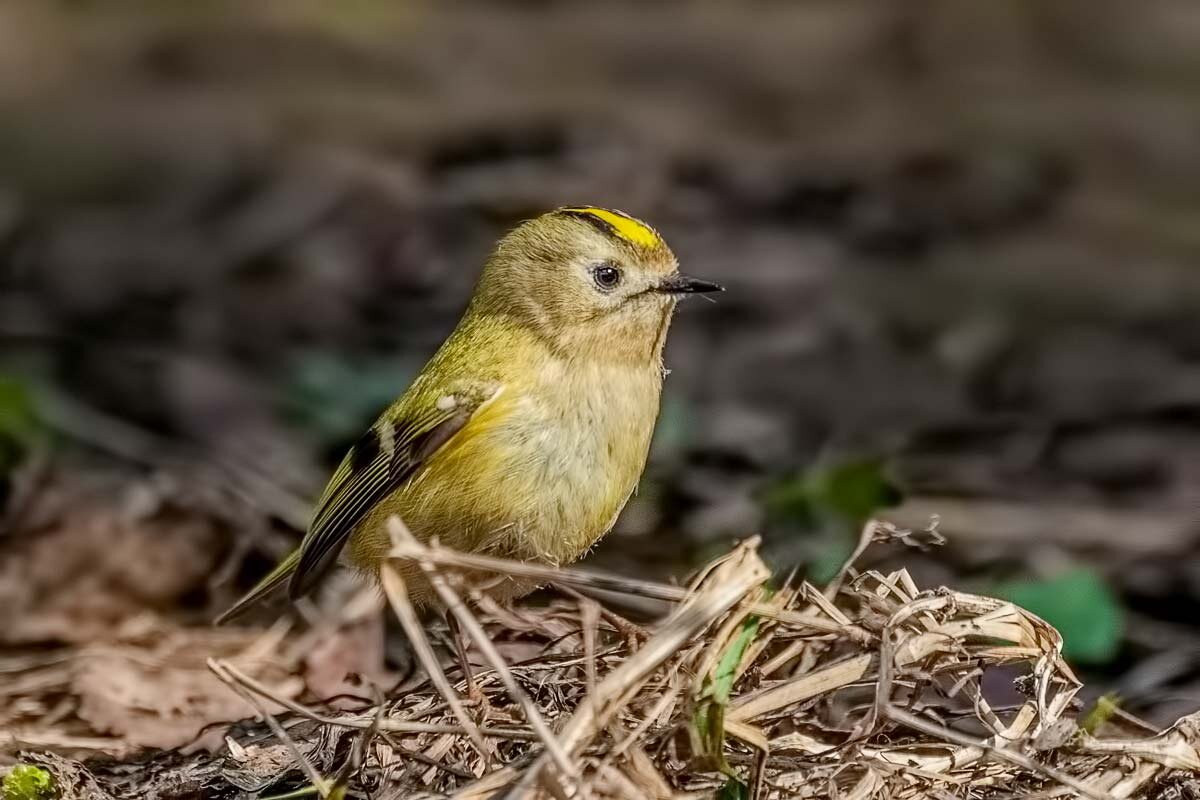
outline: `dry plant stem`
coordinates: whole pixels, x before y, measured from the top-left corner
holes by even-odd
[[[352,774],[360,769],[366,754],[366,750],[375,736],[379,733],[378,724],[382,717],[383,709],[382,701],[380,700],[370,726],[359,733],[353,744],[350,755],[343,764],[334,779],[331,793],[340,798],[344,796]]]
[[[826,587],[823,594],[825,598],[831,601],[835,599],[852,567],[869,547],[874,540],[879,524],[876,520],[872,519],[864,525],[855,548],[839,569],[835,577]]]
[[[621,770],[611,765],[605,765],[596,771],[602,787],[608,795],[618,797],[622,800],[648,800],[646,791],[637,785]]]
[[[599,605],[592,600],[584,598],[580,600],[580,622],[584,647],[586,688],[589,696],[594,692],[597,680],[596,659],[596,637],[600,615]]]
[[[614,630],[625,637],[631,652],[636,650],[640,641],[650,637],[648,631],[602,605],[594,598],[582,594],[573,587],[561,582],[556,582],[556,588],[566,595],[575,599],[581,603],[588,602],[595,604],[598,609],[601,619],[608,621]]]
[[[668,708],[673,707],[681,691],[680,687],[672,687],[663,693],[656,703],[632,731],[619,741],[605,758],[609,760],[614,760],[624,754],[627,749],[653,724],[654,720]]]
[[[50,731],[20,731],[6,730],[0,743],[24,749],[40,749],[97,751],[116,758],[125,758],[134,754],[138,748],[127,744],[116,738],[72,736]]]
[[[1162,732],[1162,728],[1147,721],[1119,707],[1112,708],[1112,718],[1120,721],[1124,723],[1128,726],[1148,735],[1154,736]]]
[[[760,669],[760,673],[765,677],[769,677],[779,670],[780,668],[800,654],[806,645],[806,641],[797,639],[791,642],[778,654],[766,662]]]
[[[680,587],[623,577],[591,570],[554,568],[535,564],[449,550],[440,546],[428,545],[421,550],[402,544],[391,551],[390,557],[416,560],[423,556],[436,565],[483,571],[528,578],[542,582],[596,588],[634,593],[647,597],[679,603],[685,601],[689,594],[688,590]],[[845,625],[808,613],[789,610],[779,610],[765,603],[756,603],[747,608],[750,613],[821,633],[831,633],[863,643],[872,643],[874,638],[869,632],[854,624]]]
[[[489,663],[495,669],[500,680],[512,699],[521,706],[529,723],[538,734],[546,748],[560,770],[573,781],[578,779],[579,772],[569,755],[560,745],[536,706],[515,680],[508,666],[493,644],[482,626],[442,576],[430,562],[422,558],[418,562],[433,588],[447,609],[471,637]],[[387,523],[393,542],[404,542],[419,549],[424,549],[398,517],[393,516]]]
[[[476,778],[473,773],[454,765],[444,763],[435,759],[429,758],[419,751],[404,749],[397,743],[381,730],[378,735],[395,751],[403,754],[404,758],[408,758],[436,769],[453,775],[466,781],[472,781]]]
[[[208,659],[207,664],[210,670],[224,683],[247,702],[266,723],[278,739],[285,744],[295,760],[322,798],[329,797],[330,788],[326,780],[322,777],[299,749],[283,727],[265,707],[231,675],[227,672],[225,663],[214,659]]]
[[[491,772],[452,795],[452,800],[489,800],[499,796],[496,794],[512,783],[520,775],[514,767],[505,767]]]
[[[1127,798],[1148,795],[1168,771],[1200,772],[1200,714],[1185,718],[1153,737],[1097,738],[1078,733],[1071,701],[1079,685],[1060,655],[1061,637],[1050,625],[1008,602],[944,589],[921,591],[904,570],[884,574],[870,570],[848,576],[833,602],[804,586],[807,600],[782,590],[768,600],[779,609],[801,608],[830,622],[848,621],[870,632],[870,643],[765,620],[733,669],[734,683],[724,722],[728,757],[761,800],[797,793],[863,800],[891,791],[898,800],[996,796],[1017,787],[1036,787],[1035,797]],[[674,614],[628,645],[609,629],[601,607],[558,600],[549,607],[485,612],[441,595],[454,620],[458,611],[476,622],[466,635],[488,634],[483,648],[531,655],[520,663],[480,673],[480,686],[494,713],[518,721],[506,729],[460,726],[432,668],[395,706],[376,698],[368,709],[352,712],[306,708],[229,665],[278,661],[277,651],[297,652],[276,634],[232,636],[212,669],[267,718],[264,707],[276,715],[268,736],[289,764],[304,765],[281,730],[307,755],[331,741],[329,729],[314,729],[304,719],[356,729],[356,753],[324,780],[332,799],[353,773],[381,797],[408,798],[456,795],[464,800],[537,797],[581,800],[589,792],[606,800],[662,800],[674,796],[669,779],[694,792],[717,789],[722,776],[692,771],[677,732],[691,720],[688,696],[697,674],[709,673],[758,596],[760,563],[749,544],[704,570]],[[55,662],[7,659],[0,668],[35,695],[30,704],[54,725],[78,725],[56,699],[73,677]],[[980,683],[990,667],[1022,663],[1031,698],[1005,713],[988,705]],[[505,669],[522,693],[544,680],[536,711],[562,735],[549,739],[520,720],[524,697],[508,703]],[[520,740],[498,752],[494,738],[484,742],[493,754],[491,766],[477,756],[470,733]],[[458,575],[422,564],[431,579],[464,601]],[[404,587],[388,574],[411,575],[418,569],[390,561],[382,578],[394,597]],[[552,739],[580,774],[574,782],[554,763]],[[356,773],[368,737],[379,732],[370,752],[380,767]],[[239,761],[250,759],[248,749],[226,739]],[[103,739],[94,748],[113,752],[119,739]],[[402,733],[385,747],[389,727]],[[61,736],[48,747],[74,746]],[[960,729],[957,718],[980,728]]]
[[[1068,774],[1047,765],[1042,764],[1023,754],[1004,747],[999,747],[936,724],[888,703],[884,708],[884,713],[889,719],[926,734],[967,747],[980,748],[998,759],[1040,774],[1067,787],[1076,792],[1093,800],[1115,800],[1111,794],[1100,791]]]
[[[686,601],[643,646],[639,651],[609,673],[597,687],[595,701],[580,704],[559,734],[560,743],[569,752],[575,752],[591,740],[640,688],[642,683],[650,674],[694,637],[728,611],[748,593],[768,577],[768,573],[753,551],[743,544],[714,577],[710,584]],[[544,753],[531,766],[518,785],[515,797],[524,797],[518,790],[531,788],[545,764]]]
[[[1200,753],[1179,730],[1180,723],[1177,722],[1173,727],[1149,739],[1138,740],[1122,739],[1098,739],[1090,735],[1084,735],[1078,745],[1085,752],[1096,754],[1116,754],[1134,756],[1153,761],[1171,769],[1186,770],[1190,772],[1200,772]]]
[[[594,601],[587,598],[580,598],[580,618],[585,658],[585,683],[586,693],[585,698],[587,702],[594,702],[595,690],[597,683],[596,644],[596,637],[600,616],[600,606]]]
[[[627,760],[627,772],[633,776],[641,779],[644,788],[643,793],[637,800],[646,800],[647,793],[656,800],[671,800],[679,797],[673,790],[645,752],[639,747],[635,747],[630,750]]]
[[[732,705],[726,715],[726,721],[745,722],[861,680],[867,675],[873,663],[877,662],[877,654],[867,652],[771,688]]]
[[[388,561],[380,565],[380,579],[386,595],[412,646],[414,651],[432,682],[466,732],[472,744],[486,762],[490,762],[490,754],[477,726],[467,713],[461,699],[450,684],[427,639],[408,596],[407,588],[398,571]]]
[[[224,669],[244,687],[258,695],[311,721],[327,725],[362,730],[375,725],[381,732],[416,734],[447,734],[462,735],[468,733],[463,726],[399,720],[381,716],[376,724],[373,720],[345,717],[327,717],[302,704],[275,692],[227,662],[223,662]],[[533,741],[539,740],[536,733],[518,728],[482,725],[477,727],[481,735],[487,738]]]
[[[881,719],[884,707],[890,702],[894,676],[894,645],[892,635],[893,627],[898,623],[890,620],[881,631],[876,689],[871,709],[865,717],[856,724],[850,736],[853,741],[873,734]]]

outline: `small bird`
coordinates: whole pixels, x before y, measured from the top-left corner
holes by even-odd
[[[385,521],[397,514],[420,540],[436,539],[457,550],[558,566],[577,560],[611,529],[642,475],[658,412],[664,375],[662,352],[672,314],[681,295],[722,291],[718,284],[680,274],[676,257],[655,229],[623,212],[591,206],[559,208],[520,225],[503,237],[487,261],[467,309],[456,328],[410,386],[351,448],[325,488],[300,547],[217,621],[230,619],[286,581],[292,600],[307,594],[336,562],[348,541],[349,564],[373,576],[391,548]],[[415,564],[400,566],[414,606],[431,605],[434,593]],[[501,601],[533,591],[537,584],[508,577],[487,591]]]

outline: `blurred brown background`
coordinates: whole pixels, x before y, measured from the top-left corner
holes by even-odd
[[[0,594],[9,649],[83,639],[142,610],[201,623],[289,548],[330,466],[453,327],[490,244],[517,221],[559,204],[586,203],[622,208],[658,226],[690,272],[727,284],[716,304],[686,303],[671,334],[668,390],[652,465],[640,494],[590,561],[631,574],[679,576],[738,537],[761,531],[774,564],[821,578],[841,561],[870,513],[919,529],[938,513],[948,545],[924,552],[895,545],[874,558],[909,566],[923,584],[1010,593],[1061,627],[1071,655],[1152,720],[1168,721],[1200,700],[1200,226],[1200,6],[1190,0],[943,2],[386,3],[305,1],[250,4],[0,3],[0,418],[6,523],[0,543]]]

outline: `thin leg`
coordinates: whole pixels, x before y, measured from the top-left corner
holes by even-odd
[[[446,612],[445,618],[455,645],[457,657],[466,682],[468,698],[471,703],[483,703],[485,699],[483,693],[476,684],[471,666],[468,657],[468,644],[456,617],[452,613]]]

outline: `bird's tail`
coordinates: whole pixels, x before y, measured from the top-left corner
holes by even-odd
[[[290,554],[252,589],[215,620],[214,625],[222,625],[239,616],[260,600],[272,592],[290,577],[295,570],[300,558],[301,550],[297,549]]]

